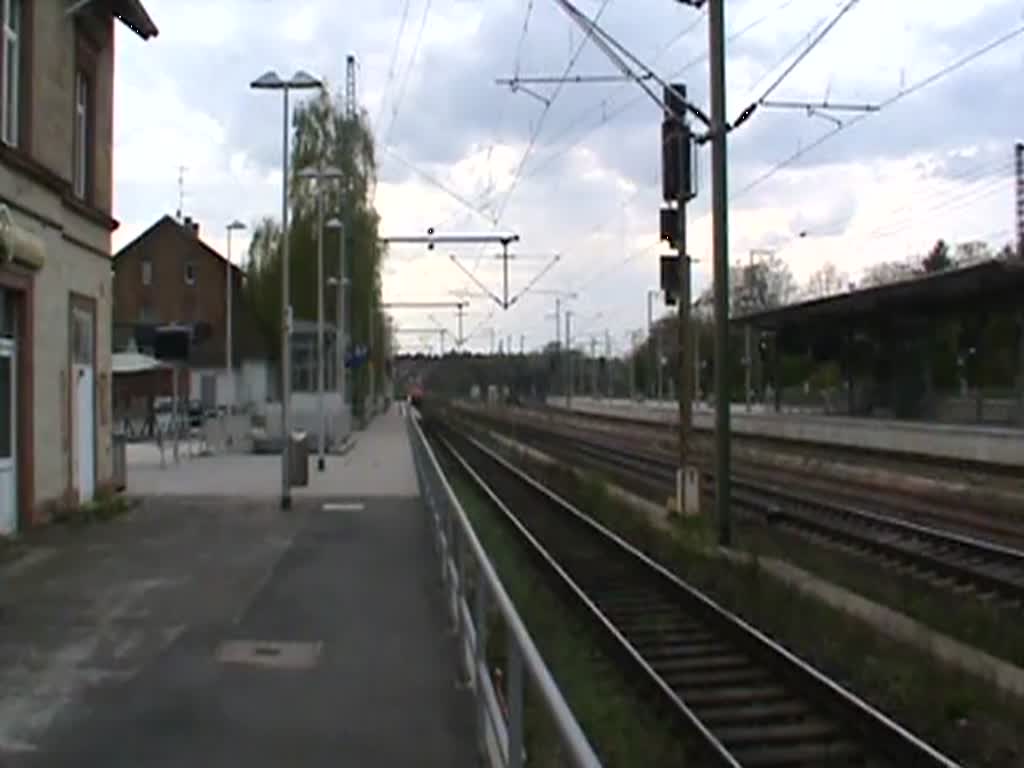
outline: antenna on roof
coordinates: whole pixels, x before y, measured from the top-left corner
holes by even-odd
[[[176,213],[176,217],[179,222],[181,222],[183,217],[183,207],[185,194],[184,189],[184,175],[187,168],[182,164],[178,169],[178,207]]]

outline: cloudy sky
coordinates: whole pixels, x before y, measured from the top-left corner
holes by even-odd
[[[184,165],[184,211],[201,222],[203,238],[224,252],[224,225],[236,217],[249,222],[280,209],[281,102],[276,94],[249,91],[248,82],[266,70],[307,70],[342,88],[346,53],[357,56],[359,103],[370,117],[379,146],[377,203],[385,235],[417,234],[434,225],[440,231],[512,231],[521,235],[510,274],[510,294],[518,293],[559,253],[555,266],[511,310],[502,312],[487,298],[471,296],[465,323],[471,349],[489,349],[492,335],[539,347],[554,336],[554,291],[573,291],[579,340],[609,334],[616,351],[646,322],[646,290],[657,285],[660,113],[636,84],[537,85],[534,96],[494,84],[498,77],[614,73],[613,66],[551,0],[378,0],[372,2],[237,0],[146,0],[161,35],[145,44],[121,28],[117,64],[115,178],[116,250],[177,204],[179,168]],[[835,119],[798,110],[761,110],[730,137],[730,247],[733,260],[745,260],[751,248],[775,248],[800,281],[830,260],[854,280],[872,263],[922,254],[935,239],[1010,241],[1013,227],[1013,148],[1023,91],[1024,35],[1012,35],[1024,22],[1020,4],[1011,0],[904,2],[860,0],[770,96],[776,100],[884,104],[878,113],[833,113]],[[731,0],[727,4],[728,110],[732,116],[759,98],[801,49],[847,3],[836,0]],[[577,0],[578,6],[662,77],[687,84],[694,103],[707,105],[707,14],[669,0]],[[453,300],[452,291],[480,291],[448,256],[450,251],[493,292],[501,293],[501,268],[494,249],[469,246],[427,252],[422,246],[394,245],[384,267],[386,301]],[[711,248],[707,149],[699,156],[700,194],[689,210],[689,235],[698,292],[708,284]],[[454,310],[395,312],[406,329],[445,325],[455,334]],[[1010,39],[930,84],[929,77],[1005,36]],[[424,348],[437,338],[401,336],[405,349]],[[242,237],[234,243],[236,261],[248,243]]]

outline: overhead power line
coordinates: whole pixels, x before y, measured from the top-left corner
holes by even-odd
[[[538,118],[529,140],[511,181],[506,190],[501,204],[496,214],[496,220],[500,222],[510,200],[522,177],[523,170],[552,106],[563,88],[563,84],[559,83],[554,88],[548,102]],[[561,77],[568,77],[592,35],[588,34],[580,41],[565,67]],[[600,18],[608,6],[611,0],[603,0],[602,4],[595,17]]]
[[[810,42],[768,87],[756,102],[760,104],[764,102],[784,81],[809,54],[819,45],[845,15],[857,4],[860,0],[848,0],[838,13]]]
[[[403,157],[391,148],[385,145],[382,150],[410,170],[472,212],[479,216],[492,225],[496,225],[497,221],[477,205],[449,187],[427,171],[425,171]]]
[[[411,0],[405,0],[398,31],[392,53],[388,70],[388,75],[385,87],[382,93],[380,105],[379,105],[377,117],[373,124],[374,129],[379,129],[387,99],[388,92],[393,84],[395,73],[395,67],[410,8]]]
[[[392,107],[392,116],[385,139],[385,144],[389,144],[391,135],[399,113],[410,75],[414,67],[422,41],[423,36],[429,16],[433,0],[426,0],[411,55],[400,85],[395,101]]]
[[[795,152],[769,169],[732,195],[732,199],[736,199],[764,183],[782,170],[808,154],[839,134],[864,121],[902,100],[945,78],[992,51],[1006,44],[1024,33],[1024,24],[1014,29],[931,74],[878,104],[878,110],[864,112],[823,135],[813,142]]]

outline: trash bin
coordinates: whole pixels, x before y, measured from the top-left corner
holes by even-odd
[[[302,431],[293,431],[291,435],[289,450],[289,465],[290,483],[292,487],[308,485],[308,447],[307,434]]]
[[[112,437],[112,479],[115,490],[122,491],[126,488],[126,436],[115,433]]]

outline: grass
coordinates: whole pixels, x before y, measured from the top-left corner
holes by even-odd
[[[1024,702],[1005,695],[986,683],[879,634],[874,628],[799,592],[761,571],[756,556],[750,565],[736,565],[707,553],[708,526],[701,522],[681,522],[673,536],[655,529],[641,516],[603,490],[602,483],[563,466],[546,466],[522,454],[499,448],[505,454],[513,453],[517,464],[670,569],[752,623],[941,750],[970,766],[998,768],[1024,764]]]
[[[546,575],[537,568],[525,546],[500,517],[500,513],[484,500],[471,484],[453,472],[453,485],[504,585],[568,703],[605,766],[687,766],[686,746],[680,737],[678,725],[655,712],[604,651],[604,647],[589,624],[567,606],[559,593],[553,590]],[[528,690],[524,705],[527,755],[531,766],[553,767],[569,764],[559,749],[558,737],[538,697]],[[488,656],[492,667],[504,667],[504,639],[497,621],[490,622]]]
[[[73,525],[87,525],[92,523],[110,521],[127,513],[135,506],[136,502],[131,502],[123,496],[110,492],[101,492],[91,501],[65,510],[57,516],[56,521]]]
[[[1020,666],[1024,666],[1024,622],[1021,610],[964,596],[951,601],[949,591],[891,569],[878,567],[870,561],[834,548],[820,546],[800,536],[766,526],[749,526],[739,529],[738,544],[749,552],[784,559],[812,573],[898,611],[952,637]]]

